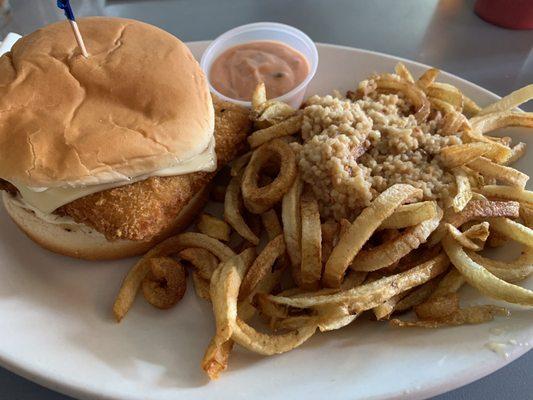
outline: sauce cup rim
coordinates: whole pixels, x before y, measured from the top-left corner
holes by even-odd
[[[305,79],[298,85],[283,95],[271,100],[286,102],[291,98],[306,88],[314,76],[317,70],[319,59],[316,45],[312,39],[302,31],[292,26],[275,22],[257,22],[239,26],[227,31],[216,38],[211,42],[202,55],[200,65],[206,76],[211,92],[222,100],[231,102],[249,108],[251,107],[251,101],[240,100],[225,96],[216,90],[211,83],[209,75],[211,65],[215,58],[212,53],[216,47],[220,44],[246,32],[257,30],[265,30],[282,31],[290,35],[298,37],[309,49],[313,59],[303,54],[310,66],[309,71]],[[267,37],[258,40],[274,40]],[[227,46],[226,50],[234,46]],[[252,41],[242,43],[242,44],[252,42]]]

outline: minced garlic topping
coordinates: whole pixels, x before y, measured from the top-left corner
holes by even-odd
[[[314,96],[307,100],[303,113],[302,137],[304,141],[303,145],[292,144],[298,155],[300,171],[303,180],[309,184],[319,202],[322,216],[338,219],[345,217],[351,218],[359,212],[360,208],[367,206],[375,196],[396,183],[408,183],[423,190],[425,199],[442,199],[447,195],[454,180],[453,175],[441,167],[438,154],[443,147],[463,143],[458,135],[440,136],[439,131],[442,125],[442,118],[439,112],[433,113],[427,121],[421,124],[417,123],[410,103],[400,94],[388,94],[378,93],[372,80],[362,81],[358,88],[364,95],[361,99],[353,101],[346,98],[337,98],[329,95],[324,97]]]

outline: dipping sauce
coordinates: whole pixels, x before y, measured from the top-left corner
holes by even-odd
[[[302,53],[283,43],[275,41],[256,41],[232,47],[223,52],[212,64],[209,78],[212,85],[218,92],[230,98],[246,101],[251,101],[253,91],[258,83],[265,82],[267,98],[275,98],[289,92],[303,82],[309,73],[310,69],[309,63]]]

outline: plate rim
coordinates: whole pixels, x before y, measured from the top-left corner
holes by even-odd
[[[444,382],[435,385],[427,384],[418,385],[415,389],[407,393],[389,394],[368,397],[369,400],[420,400],[439,395],[459,388],[483,378],[504,367],[533,349],[533,342],[528,346],[516,346],[510,349],[507,357],[495,357],[492,362],[485,363],[471,372],[458,374],[454,374],[453,377]],[[13,373],[50,390],[82,400],[90,399],[125,400],[132,397],[125,397],[119,393],[114,394],[108,393],[99,393],[82,385],[60,379],[57,375],[48,374],[46,370],[20,363],[16,360],[6,356],[0,352],[0,366]],[[386,53],[344,45],[316,42],[317,48],[329,48],[374,55],[408,63],[423,68],[432,68],[429,65],[413,60]],[[497,100],[502,97],[472,82],[451,73],[441,70],[443,75],[459,81],[465,85],[472,86],[476,90]],[[213,40],[202,40],[185,42],[186,46],[206,46]]]

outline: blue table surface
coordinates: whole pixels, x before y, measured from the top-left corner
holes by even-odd
[[[464,78],[501,95],[533,82],[533,31],[506,30],[484,22],[473,13],[474,0],[376,0],[372,1],[342,0],[157,0],[138,1],[73,0],[72,4],[78,16],[101,14],[139,19],[161,27],[186,41],[202,40],[215,37],[232,27],[256,21],[277,21],[293,25],[306,32],[316,41],[369,49],[411,59],[435,66]],[[452,400],[533,399],[533,353],[531,351],[506,367],[478,381],[434,398],[436,400]],[[53,1],[31,0],[11,0],[11,15],[0,24],[0,38],[10,31],[26,34],[45,24],[62,18]],[[66,400],[71,398],[39,386],[0,367],[0,400],[36,399],[45,400]]]

